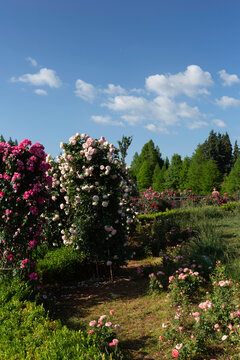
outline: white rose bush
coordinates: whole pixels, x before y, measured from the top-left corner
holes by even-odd
[[[60,146],[63,150],[63,154],[57,157],[58,170],[50,170],[53,180],[53,191],[57,189],[53,196],[56,206],[50,221],[55,221],[55,223],[61,233],[63,244],[67,246],[71,246],[84,252],[91,262],[103,262],[109,266],[115,263],[120,264],[124,262],[125,256],[125,250],[127,235],[127,230],[133,221],[134,214],[133,209],[129,206],[130,202],[130,196],[133,189],[133,185],[129,177],[127,168],[120,162],[118,154],[118,149],[112,144],[107,142],[103,136],[98,140],[92,138],[85,134],[77,134],[69,139],[69,143],[61,143]],[[63,222],[61,217],[64,217]]]

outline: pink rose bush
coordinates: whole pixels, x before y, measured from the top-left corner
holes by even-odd
[[[184,303],[191,301],[191,299],[196,293],[200,286],[206,280],[201,276],[200,276],[199,272],[194,269],[186,267],[182,267],[175,271],[175,273],[169,277],[169,282],[170,296],[172,301],[179,304]]]
[[[76,134],[69,139],[69,143],[61,143],[63,154],[56,159],[57,169],[53,166],[49,173],[53,179],[53,196],[56,206],[52,214],[51,222],[55,221],[56,226],[60,229],[63,244],[67,246],[72,246],[84,252],[93,261],[103,261],[107,264],[121,263],[125,257],[125,245],[127,238],[127,231],[131,226],[135,215],[130,204],[130,196],[134,187],[129,177],[127,168],[120,162],[117,149],[103,137],[99,139],[93,139],[85,134]]]
[[[90,336],[96,336],[100,337],[103,344],[109,348],[118,348],[119,341],[116,337],[116,331],[120,329],[120,325],[118,324],[113,324],[113,319],[114,311],[110,310],[108,315],[104,315],[100,316],[97,320],[94,320],[90,321],[89,325],[91,328],[89,331]],[[108,320],[110,319],[111,321]]]
[[[187,302],[178,306],[175,311],[171,320],[163,324],[163,332],[159,338],[159,347],[168,349],[169,353],[169,358],[176,357],[182,360],[193,359],[211,359],[215,356],[227,355],[226,357],[235,359],[234,355],[236,350],[240,344],[239,340],[240,332],[240,320],[239,291],[238,284],[227,278],[224,266],[219,261],[213,274],[210,276],[211,282],[210,287],[211,291],[202,291],[202,297],[201,302]],[[177,274],[177,276],[183,276],[190,273],[184,270]]]
[[[51,177],[47,176],[46,171],[51,167],[46,161],[46,155],[44,151],[44,147],[39,143],[31,144],[31,141],[26,139],[21,142],[18,146],[11,146],[7,143],[0,143],[0,225],[0,246],[1,266],[15,269],[14,271],[28,274],[31,280],[36,281],[38,277],[34,270],[35,264],[31,261],[32,252],[43,239],[42,234],[44,223],[43,213],[45,208],[49,203],[49,191],[51,187]]]

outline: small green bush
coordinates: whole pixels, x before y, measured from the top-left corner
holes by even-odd
[[[37,269],[39,274],[40,279],[45,283],[47,282],[51,283],[60,281],[72,281],[77,279],[80,280],[85,279],[91,276],[90,267],[84,254],[79,251],[69,247],[60,248],[48,251],[44,257],[38,261]]]

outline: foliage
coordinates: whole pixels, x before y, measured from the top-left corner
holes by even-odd
[[[126,137],[127,136],[123,136],[121,141],[118,141],[119,148],[121,155],[121,160],[124,165],[125,165],[125,159],[127,155],[127,151],[132,142],[132,136]]]
[[[135,153],[133,160],[131,164],[131,172],[135,178],[136,178],[140,177],[138,175],[140,170],[142,166],[145,161],[150,165],[149,168],[151,173],[151,177],[152,177],[154,169],[157,163],[159,164],[160,168],[162,168],[164,162],[163,162],[160,151],[157,145],[156,148],[152,140],[149,141],[149,142],[144,145],[139,156],[138,153]],[[149,187],[152,183],[148,184],[145,188]]]
[[[196,299],[197,291],[200,286],[205,280],[204,278],[200,276],[199,272],[187,267],[183,268],[179,268],[173,275],[169,277],[169,281],[170,297],[173,303],[181,304],[185,304],[192,300],[193,294]],[[193,266],[197,266],[194,263]]]
[[[169,167],[165,173],[164,176],[165,184],[165,188],[173,190],[175,190],[179,189],[180,185],[180,174],[182,167],[182,163],[181,156],[177,154],[174,154],[172,157],[170,166]]]
[[[70,330],[66,327],[61,325],[60,321],[56,321],[50,320],[42,306],[38,305],[34,302],[27,301],[23,301],[28,290],[28,286],[20,281],[12,283],[0,282],[0,296],[1,300],[0,311],[0,329],[1,333],[0,344],[0,356],[1,360],[25,359],[30,360],[43,360],[50,359],[67,360],[71,359],[76,360],[86,360],[90,358],[94,360],[100,360],[121,359],[123,358],[117,346],[111,347],[101,333],[92,334],[82,331],[76,331]]]
[[[86,262],[86,256],[82,253],[71,247],[62,247],[62,248],[50,250],[47,252],[43,259],[38,260],[37,270],[39,274],[40,279],[45,283],[51,283],[59,281],[72,281],[79,278],[80,274],[82,279],[91,277],[92,272],[90,271],[91,269]]]
[[[157,271],[156,274],[154,273],[149,274],[149,292],[152,293],[158,293],[162,292],[163,288],[163,283],[162,285],[163,280],[162,279],[165,274],[165,273],[161,271]]]
[[[240,192],[240,158],[238,158],[233,167],[231,171],[227,177],[226,176],[222,185],[222,191],[224,191],[228,193]]]

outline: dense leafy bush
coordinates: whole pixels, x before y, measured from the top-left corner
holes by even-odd
[[[49,250],[46,254],[43,259],[39,259],[37,269],[40,279],[45,283],[51,283],[61,281],[72,281],[78,279],[82,280],[91,277],[92,273],[90,266],[86,261],[86,256],[81,252],[73,248],[69,247],[61,247],[63,248]]]

